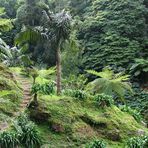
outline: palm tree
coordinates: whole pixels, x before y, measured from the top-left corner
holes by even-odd
[[[61,12],[56,14],[53,19],[53,25],[52,34],[54,38],[53,39],[55,40],[53,40],[56,46],[56,59],[57,75],[57,95],[60,95],[61,91],[61,49],[64,42],[69,39],[70,35],[71,27],[70,23],[71,19],[71,16],[64,10]]]
[[[129,79],[129,75],[123,75],[123,73],[120,73],[116,74],[111,70],[107,68],[104,68],[102,72],[98,72],[93,70],[88,70],[86,71],[90,74],[96,75],[94,76],[100,77],[96,79],[88,84],[87,89],[88,89],[95,93],[101,93],[99,94],[103,93],[107,95],[111,95],[111,96],[115,94],[117,94],[119,98],[123,100],[121,101],[124,101],[124,97],[126,90],[130,92],[132,92],[131,86],[130,85],[128,81]]]
[[[16,40],[16,44],[19,45],[23,44],[29,41],[30,42],[38,42],[38,40],[42,40],[44,39],[49,40],[49,41],[53,46],[53,50],[56,50],[56,60],[57,78],[57,95],[60,95],[61,91],[61,49],[66,40],[68,40],[70,36],[71,28],[71,17],[64,9],[63,11],[54,15],[55,14],[50,14],[51,16],[44,11],[43,13],[44,17],[44,24],[43,26],[31,27],[30,28],[26,27],[23,30],[17,37]]]

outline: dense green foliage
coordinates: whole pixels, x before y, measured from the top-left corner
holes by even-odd
[[[94,100],[99,107],[107,107],[108,106],[109,107],[113,105],[114,104],[114,100],[113,100],[112,96],[110,96],[103,94],[98,94],[94,96]]]
[[[68,90],[64,90],[63,94],[67,96],[70,96],[80,100],[83,100],[88,98],[88,95],[85,91],[81,90],[76,90],[66,89]]]
[[[32,122],[28,120],[27,116],[23,115],[22,115],[18,117],[18,119],[14,123],[13,128],[14,126],[14,130],[10,131],[4,131],[0,133],[0,147],[3,148],[14,148],[22,146],[28,148],[39,148],[41,144],[41,140],[39,136],[38,132],[35,126]]]
[[[0,147],[3,148],[14,148],[18,146],[19,144],[19,142],[17,134],[13,132],[2,132],[4,133],[0,133]]]
[[[139,112],[135,110],[134,110],[128,106],[125,105],[120,107],[121,111],[126,112],[130,114],[134,117],[137,122],[139,122],[143,119],[142,118],[140,114],[140,112]]]
[[[79,32],[79,39],[81,39],[83,44],[85,48],[83,55],[83,64],[86,69],[95,69],[99,70],[106,66],[110,65],[116,69],[120,70],[122,68],[130,68],[135,58],[142,57],[146,57],[147,53],[147,24],[146,20],[147,12],[147,8],[143,5],[143,1],[136,0],[134,1],[125,0],[124,2],[121,0],[117,1],[115,0],[109,1],[111,0],[96,0],[92,2],[87,11],[84,15],[84,22]]]
[[[148,145],[147,146],[148,142],[148,137],[146,136],[144,137],[134,137],[128,140],[127,144],[127,148],[146,148]]]
[[[11,148],[22,147],[26,148],[55,147],[74,147],[103,148],[107,147],[112,148],[148,148],[147,130],[148,118],[148,4],[147,0],[1,0],[0,3],[0,131],[0,148]],[[22,112],[27,114],[22,116]]]
[[[95,140],[87,146],[85,147],[88,148],[106,148],[106,144],[101,140]]]
[[[100,78],[98,78],[88,84],[88,90],[92,91],[90,92],[99,93],[105,93],[105,94],[113,96],[115,93],[123,102],[126,91],[132,92],[132,90],[130,84],[128,83],[129,77],[129,75],[123,75],[123,73],[118,73],[116,74],[111,70],[107,68],[105,68],[102,72],[98,72],[93,70],[88,70],[86,71],[90,74],[92,74],[98,77],[102,77]]]

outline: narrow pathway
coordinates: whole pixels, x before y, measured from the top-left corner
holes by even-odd
[[[23,90],[23,97],[22,102],[21,102],[19,107],[18,112],[14,112],[13,117],[13,119],[17,117],[22,113],[24,112],[24,111],[28,105],[31,99],[31,95],[30,93],[31,87],[31,83],[28,79],[23,77],[23,76],[16,74],[14,76],[15,78],[20,84]],[[3,131],[9,127],[9,124],[5,121],[4,123],[0,124],[0,131]]]
[[[17,116],[23,112],[25,110],[29,103],[31,99],[31,92],[30,94],[31,86],[31,82],[27,79],[29,78],[24,78],[23,76],[19,75],[15,75],[15,79],[20,83],[23,90],[23,99],[21,103],[20,102],[20,107],[19,112],[16,113]]]

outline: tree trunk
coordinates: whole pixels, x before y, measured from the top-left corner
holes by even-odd
[[[61,60],[60,47],[60,43],[59,45],[56,52],[56,62],[57,76],[57,85],[56,83],[57,87],[57,95],[60,95],[61,93]]]
[[[38,104],[37,93],[35,93],[34,96],[33,100],[34,106],[37,106]]]
[[[34,76],[33,79],[33,85],[35,85],[36,78]]]

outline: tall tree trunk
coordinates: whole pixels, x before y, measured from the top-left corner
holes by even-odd
[[[56,83],[57,87],[57,95],[60,95],[61,93],[61,58],[60,47],[60,43],[59,45],[56,52],[56,62],[57,76],[57,85]]]
[[[38,96],[36,92],[34,95],[33,101],[34,105],[34,106],[38,106],[38,97],[37,99]]]

